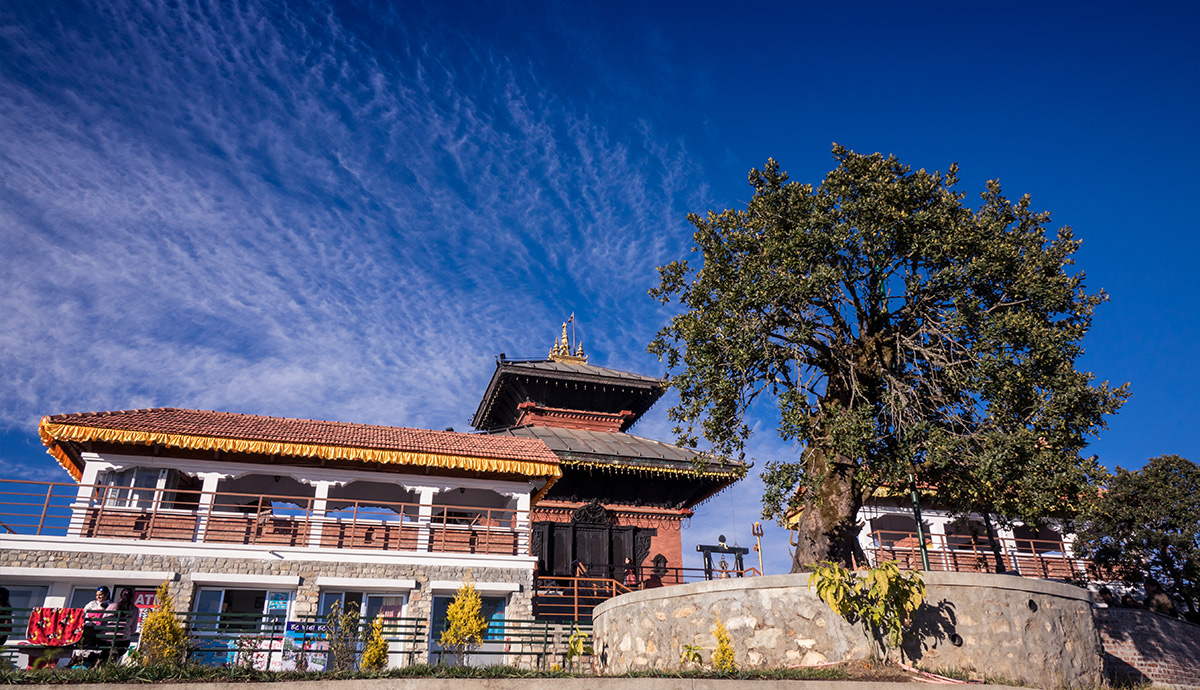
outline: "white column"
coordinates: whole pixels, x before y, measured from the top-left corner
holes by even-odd
[[[944,515],[928,514],[922,514],[929,526],[928,539],[933,543],[930,552],[931,568],[933,560],[938,559],[943,563],[942,569],[947,569],[947,564],[945,552],[947,548],[945,527],[950,522],[950,518]]]
[[[334,482],[324,481],[315,481],[313,484],[315,491],[310,517],[309,548],[320,548],[324,522],[326,517],[328,493]]]
[[[49,585],[46,597],[41,606],[48,608],[64,608],[68,606],[73,587],[72,582],[56,581]]]
[[[429,551],[431,547],[430,542],[430,525],[432,521],[433,505],[433,499],[438,489],[431,487],[419,487],[419,505],[418,520],[419,528],[416,551]]]
[[[518,553],[528,555],[530,546],[529,538],[530,514],[531,497],[529,493],[516,494],[516,508],[517,512],[513,523],[518,535]]]
[[[79,537],[94,493],[94,486],[101,470],[110,466],[95,462],[86,462],[80,481],[76,499],[72,506],[72,516],[68,528],[67,536]]]
[[[1009,527],[1002,527],[998,525],[993,521],[996,537],[999,541],[1000,550],[1005,560],[1006,571],[1020,573],[1020,565],[1019,560],[1016,556],[1018,551],[1013,530]]]
[[[202,480],[202,491],[199,498],[197,512],[197,522],[195,536],[195,542],[204,542],[209,519],[216,492],[219,482],[225,475],[218,473],[199,473],[198,475]]]
[[[859,523],[858,540],[861,549],[867,556],[868,563],[873,566],[877,564],[877,546],[872,535],[873,529],[872,520],[879,515],[879,510],[873,506],[864,506],[859,509],[856,519]],[[789,533],[789,541],[793,535]]]

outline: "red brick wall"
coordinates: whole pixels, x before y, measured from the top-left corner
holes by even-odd
[[[668,516],[646,515],[642,516],[626,515],[619,515],[616,523],[621,526],[633,526],[657,529],[657,534],[652,538],[647,562],[642,564],[644,569],[649,570],[653,557],[661,553],[667,560],[667,568],[683,567],[682,561],[681,518],[677,516]]]
[[[1101,640],[1106,673],[1115,681],[1129,681],[1187,688],[1200,688],[1200,627],[1174,618],[1144,610],[1128,609],[1099,608],[1094,610],[1094,617]]]

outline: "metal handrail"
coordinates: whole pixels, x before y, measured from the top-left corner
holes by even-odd
[[[925,534],[930,570],[969,572],[994,572],[998,566],[995,545],[999,547],[1001,561],[1006,572],[1042,579],[1063,579],[1085,575],[1093,568],[1091,562],[1074,556],[1066,541],[1008,537],[997,537],[993,540],[984,535],[958,534]],[[865,550],[873,561],[896,560],[903,568],[920,568],[919,550],[920,546],[918,532],[877,530],[869,533],[873,545]]]
[[[529,511],[466,505],[426,504],[340,497],[322,498],[284,494],[269,495],[181,488],[165,489],[0,479],[0,519],[10,533],[23,535],[253,544],[285,546],[527,555],[532,526]],[[318,500],[335,507],[319,510]]]

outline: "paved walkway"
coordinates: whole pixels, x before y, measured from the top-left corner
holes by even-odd
[[[922,688],[960,687],[934,684],[817,680],[743,680],[668,678],[547,678],[530,679],[510,678],[487,679],[399,678],[393,679],[310,681],[286,682],[287,690],[744,690],[918,690]],[[145,684],[99,684],[95,685],[75,685],[15,686],[22,688],[52,690],[145,690]],[[232,686],[244,687],[252,684],[240,683],[187,683],[187,690],[231,690]],[[973,690],[1013,690],[1012,686],[984,685],[968,685]],[[280,684],[266,682],[264,690]]]

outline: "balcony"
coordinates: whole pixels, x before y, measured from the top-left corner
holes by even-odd
[[[393,502],[370,498],[300,496],[183,489],[140,488],[105,485],[0,480],[0,535],[232,545],[517,556],[529,555],[530,514],[524,510],[424,502]]]
[[[993,544],[985,537],[975,537],[964,535],[930,535],[925,536],[930,570],[938,571],[995,573],[999,563],[1003,563],[1005,572],[1033,578],[1063,580],[1084,579],[1095,576],[1092,562],[1072,556],[1069,545],[1061,540],[1052,540],[1017,538],[996,538],[1000,556],[998,560]],[[898,562],[901,568],[917,570],[922,566],[918,535],[914,532],[875,530],[868,535],[873,546],[864,550],[872,564],[890,560]]]

